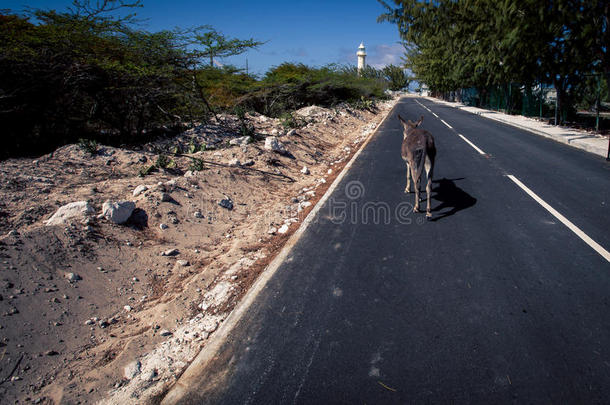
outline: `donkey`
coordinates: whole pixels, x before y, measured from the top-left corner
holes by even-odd
[[[403,127],[403,140],[401,150],[401,155],[407,166],[406,184],[405,193],[410,193],[410,177],[413,178],[415,189],[415,199],[414,212],[419,212],[420,177],[425,166],[427,181],[426,189],[427,199],[426,217],[431,218],[430,196],[432,179],[436,153],[433,135],[422,129],[416,128],[423,122],[423,116],[415,123],[409,120],[405,121],[399,114],[398,117]]]

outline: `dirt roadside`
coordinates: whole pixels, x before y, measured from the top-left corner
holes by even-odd
[[[246,139],[226,127],[238,128],[236,117],[219,117],[226,125],[201,125],[173,138],[151,143],[137,150],[101,146],[94,156],[71,144],[37,159],[12,159],[0,163],[0,378],[1,403],[147,403],[155,400],[174,382],[289,237],[348,160],[395,103],[396,99],[378,104],[376,111],[306,107],[296,114],[308,125],[288,132],[278,120],[262,116],[251,116],[257,139]],[[174,156],[169,168],[140,177],[139,172],[157,159],[157,150],[186,149],[193,144],[207,144],[209,149],[188,155],[201,159],[196,168],[188,156]],[[136,208],[126,224],[119,225],[100,214],[104,201],[133,200]],[[60,225],[46,226],[46,221],[63,205],[78,201],[88,202],[91,212],[65,220]],[[269,142],[274,135],[281,144]]]

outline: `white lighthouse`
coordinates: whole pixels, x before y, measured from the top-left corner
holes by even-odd
[[[365,62],[366,57],[366,53],[364,45],[362,41],[357,51],[358,63],[358,72],[360,73],[362,69],[366,66],[366,60]]]

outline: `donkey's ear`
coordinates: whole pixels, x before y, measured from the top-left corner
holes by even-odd
[[[421,122],[422,124],[424,118],[423,116],[423,114],[417,122],[416,122],[414,126],[416,127],[420,125],[421,125]]]
[[[398,117],[402,124],[405,125],[408,123],[402,118],[400,114],[398,114]]]

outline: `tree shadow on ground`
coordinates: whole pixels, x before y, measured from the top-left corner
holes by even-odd
[[[430,211],[438,213],[431,218],[431,221],[437,221],[441,219],[455,214],[460,211],[471,207],[476,204],[477,199],[473,197],[464,191],[455,184],[456,181],[463,180],[463,178],[449,179],[444,178],[442,179],[433,181],[432,198],[433,199],[441,203]]]

